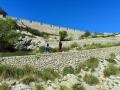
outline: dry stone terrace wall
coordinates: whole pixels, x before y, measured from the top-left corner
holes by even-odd
[[[102,58],[102,59],[107,58],[108,58],[111,53],[115,53],[116,55],[120,54],[120,46],[116,47],[106,48],[99,49],[87,50],[85,50],[78,52],[58,53],[47,54],[35,55],[25,56],[21,56],[5,57],[1,57],[0,59],[0,63],[3,64],[7,64],[5,65],[9,64],[14,66],[21,67],[25,65],[29,65],[34,67],[40,70],[46,68],[52,68],[57,71],[62,71],[64,67],[71,65],[71,66],[76,67],[79,63],[88,59],[91,57]]]
[[[94,43],[95,44],[116,44],[120,43],[120,37],[110,37],[104,38],[100,37],[102,38],[93,38],[85,39],[70,41],[63,41],[63,47],[70,47],[72,43],[73,45],[74,42],[78,43],[78,46],[79,44],[82,48],[83,45],[90,45]],[[50,47],[58,47],[58,42],[56,41],[49,41]]]

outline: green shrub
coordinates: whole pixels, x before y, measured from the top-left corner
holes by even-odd
[[[11,77],[9,78],[14,78],[15,76],[15,68],[11,66],[7,65],[0,65],[0,76],[1,76],[5,79]]]
[[[82,70],[80,69],[86,70],[87,69],[85,63],[86,62],[81,62],[76,69],[75,72],[78,73]]]
[[[63,84],[60,88],[60,90],[72,90],[72,89],[64,85]]]
[[[79,37],[80,38],[85,38],[90,36],[92,34],[90,32],[86,31],[84,34]]]
[[[36,76],[41,77],[42,73],[41,75],[41,71],[35,69],[30,66],[27,66],[27,65],[21,68],[14,67],[9,65],[0,65],[0,76],[4,78],[4,79],[11,78],[20,79],[20,78],[31,74]]]
[[[98,84],[99,82],[98,78],[92,75],[86,74],[83,79],[87,84],[92,85]]]
[[[75,74],[73,73],[75,72],[73,67],[71,66],[67,66],[69,67],[65,67],[63,70],[63,75],[71,74]]]
[[[9,30],[14,30],[19,29],[19,25],[18,27],[16,20],[11,18],[7,18],[5,19],[0,19],[0,29],[2,30],[6,30],[4,31]]]
[[[75,43],[72,43],[70,47],[73,48],[79,47],[78,43],[77,42],[73,42]]]
[[[38,52],[41,53],[43,53],[45,51],[45,47],[42,46],[40,47]]]
[[[50,52],[53,53],[57,52],[56,48],[49,48]]]
[[[28,83],[33,82],[37,81],[37,78],[36,77],[32,75],[27,75],[29,76],[24,76],[22,80],[20,81],[24,84],[30,84]]]
[[[91,45],[86,45],[85,44],[84,49],[93,49],[100,48],[104,48],[116,46],[119,46],[119,44],[113,44],[115,43],[111,44],[94,44],[94,43]]]
[[[109,63],[115,64],[118,63],[114,60],[116,56],[114,53],[111,53],[110,56],[110,58],[106,59]]]
[[[24,76],[25,75],[25,71],[21,68],[16,68],[15,73],[15,78],[19,79],[20,78]]]
[[[57,78],[59,78],[59,74],[52,69],[48,68],[46,69],[45,69],[41,72],[42,76],[41,76],[43,80],[47,80],[45,81],[49,80],[53,80],[52,81],[56,79]]]
[[[73,85],[73,90],[85,90],[85,88],[80,84],[77,84]]]
[[[35,88],[35,90],[45,90],[45,88],[41,85],[36,85]]]
[[[120,73],[120,68],[119,68],[116,66],[112,64],[110,64],[104,71],[104,75],[105,77],[109,77],[111,75],[116,75]]]
[[[84,62],[80,63],[78,67],[76,69],[76,73],[79,73],[81,70],[82,69],[86,71],[90,69],[93,71],[94,71],[94,69],[98,67],[99,64],[99,60],[96,58],[91,57],[91,58],[87,60]]]
[[[110,58],[109,59],[105,59],[110,63],[116,64],[117,63],[114,59]]]
[[[61,31],[59,32],[60,40],[62,41],[66,40],[65,39],[68,35],[66,31]]]
[[[99,60],[96,58],[91,57],[91,58],[86,61],[85,64],[88,68],[92,69],[92,70],[98,67],[99,63]]]
[[[0,51],[12,51],[10,52],[15,51],[14,45],[17,41],[18,42],[19,37],[23,35],[20,33],[18,33],[14,31],[6,31],[0,30]]]
[[[115,53],[111,53],[110,56],[111,59],[115,59],[116,56]]]
[[[7,84],[3,84],[1,85],[0,86],[0,90],[11,90]]]

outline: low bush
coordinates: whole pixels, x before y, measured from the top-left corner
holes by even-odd
[[[0,90],[11,90],[9,86],[7,84],[4,84],[0,85]]]
[[[86,67],[91,68],[89,69],[93,70],[98,67],[99,63],[99,60],[96,58],[91,57],[91,58],[86,61],[85,63]]]
[[[111,59],[115,59],[116,56],[115,53],[111,53],[110,56]]]
[[[60,90],[72,90],[72,89],[64,85],[63,84],[60,88]]]
[[[85,44],[84,49],[91,49],[104,48],[116,46],[119,46],[119,44],[113,44],[115,43],[111,44],[94,44],[94,43],[91,45],[86,45]]]
[[[24,71],[25,75],[34,74],[34,73],[36,69],[28,65],[24,65],[26,66],[22,67],[23,71]]]
[[[86,62],[81,62],[76,69],[75,72],[78,73],[82,70],[80,69],[87,70],[85,63]]]
[[[109,77],[111,75],[116,75],[120,73],[120,68],[112,64],[108,65],[108,66],[104,71],[104,75],[105,77]]]
[[[55,48],[49,48],[49,52],[52,53],[58,52],[57,51],[57,49]]]
[[[76,69],[76,73],[79,73],[81,70],[82,69],[86,71],[90,69],[93,71],[94,71],[94,69],[98,67],[99,64],[99,60],[96,58],[91,57],[91,58],[87,60],[84,62],[80,63],[78,67]]]
[[[110,63],[116,64],[117,63],[114,59],[110,58],[109,59],[105,59]]]
[[[68,36],[67,31],[61,31],[59,32],[60,40],[63,41],[64,41],[67,36]]]
[[[28,83],[33,82],[37,81],[37,78],[36,77],[32,75],[27,75],[29,76],[24,76],[22,80],[20,81],[24,84],[30,84]]]
[[[44,69],[41,73],[42,76],[41,76],[43,80],[47,81],[48,80],[52,80],[52,81],[56,79],[57,78],[59,78],[59,74],[52,69],[48,68],[46,69]]]
[[[99,83],[99,79],[91,74],[89,75],[90,74],[85,74],[84,78],[83,79],[86,83],[90,85],[94,85]]]
[[[88,31],[87,30],[84,34],[79,37],[80,38],[84,39],[85,38],[91,36],[91,33]]]
[[[36,85],[35,88],[35,90],[45,90],[45,88],[41,85]]]
[[[36,77],[41,77],[42,73],[41,75],[41,71],[34,69],[36,68],[32,68],[32,67],[27,65],[21,68],[14,67],[9,65],[0,65],[0,75],[3,79],[12,78],[19,79],[25,76],[33,74],[32,75],[38,76]]]
[[[85,88],[80,84],[77,84],[73,85],[73,90],[85,90]]]
[[[112,53],[111,52],[110,57],[111,58],[105,59],[110,63],[116,64],[117,62],[114,60],[116,56],[114,53]]]
[[[0,76],[1,76],[5,79],[10,77],[13,78],[15,77],[15,68],[11,66],[7,65],[0,65]]]
[[[69,67],[65,67],[63,70],[63,75],[72,74],[74,74],[75,71],[73,67],[71,66],[67,66]]]

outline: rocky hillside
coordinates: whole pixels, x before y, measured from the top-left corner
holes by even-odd
[[[120,81],[119,83],[120,75],[120,58],[119,54],[117,57],[115,54],[110,54],[109,58],[103,59],[101,56],[101,59],[96,58],[92,57],[86,60],[81,62],[77,67],[73,68],[72,66],[68,66],[63,69],[62,72],[56,72],[52,69],[49,68],[41,70],[42,71],[37,70],[34,68],[30,66],[26,66],[19,68],[8,65],[0,65],[0,77],[1,75],[0,81],[1,79],[0,85],[0,89],[3,90],[43,90],[119,90],[120,86]]]
[[[120,35],[112,33],[112,34],[97,33],[83,32],[75,30],[58,27],[51,25],[42,24],[34,22],[31,22],[23,20],[19,20],[12,18],[1,18],[0,21],[0,90],[119,90],[120,86],[120,57],[119,53],[120,43]],[[59,39],[63,44],[62,52],[59,53],[57,52]],[[48,42],[50,46],[49,47],[50,50],[47,54],[45,51],[46,42]],[[42,69],[39,67],[44,67]]]

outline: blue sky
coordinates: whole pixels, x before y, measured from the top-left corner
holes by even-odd
[[[59,26],[68,27],[70,28],[82,30],[96,32],[120,32],[120,0],[0,0],[0,6],[6,10],[8,12],[9,16],[13,16],[19,18],[25,19],[42,22],[42,23],[46,23],[55,25]]]

